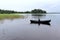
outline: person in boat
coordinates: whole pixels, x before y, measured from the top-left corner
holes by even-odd
[[[40,19],[37,20],[40,22]]]

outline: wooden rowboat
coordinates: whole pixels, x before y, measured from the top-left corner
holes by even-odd
[[[48,24],[52,21],[50,20],[46,20],[42,21],[38,20],[30,20],[31,24],[33,23],[36,24]]]

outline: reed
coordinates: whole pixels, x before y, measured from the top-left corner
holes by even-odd
[[[23,18],[23,15],[11,14],[0,14],[0,19],[12,19],[19,18]]]

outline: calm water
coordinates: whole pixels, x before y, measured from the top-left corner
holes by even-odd
[[[35,16],[31,14],[21,14],[25,16],[25,18],[21,18],[10,20],[11,19],[0,20],[0,40],[60,40],[60,14],[47,14],[43,16]],[[45,20],[49,19],[47,20],[51,19],[50,25],[51,23],[50,27],[49,25],[39,24],[41,25],[35,24],[30,24],[30,20],[33,19],[33,20],[37,20],[39,17],[41,20]]]

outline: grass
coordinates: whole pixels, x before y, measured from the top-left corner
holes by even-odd
[[[11,14],[0,14],[0,20],[3,19],[14,19],[19,18],[23,18],[23,15]]]

